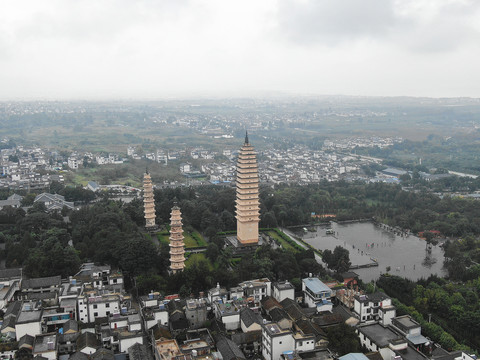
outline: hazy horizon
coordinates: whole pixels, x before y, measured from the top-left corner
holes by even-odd
[[[227,2],[219,0],[119,1],[80,2],[71,0],[21,0],[0,5],[0,100],[146,100],[288,96],[356,96],[453,98],[458,97],[480,98],[478,62],[480,55],[480,3],[469,0],[337,0],[278,0]]]

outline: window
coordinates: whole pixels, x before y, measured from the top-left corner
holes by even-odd
[[[299,341],[299,346],[302,346],[303,344],[303,342],[301,341]]]
[[[106,303],[105,307],[108,308],[110,307],[110,303]]]
[[[110,311],[106,311],[106,312],[107,317],[110,313]]]
[[[117,284],[117,279],[113,279],[113,283],[116,284]]]
[[[83,309],[80,309],[80,312],[83,312]]]
[[[98,312],[94,312],[94,317],[98,317]]]
[[[94,304],[93,307],[93,309],[97,309],[98,305],[96,304]]]
[[[282,344],[282,341],[279,341],[279,344]]]

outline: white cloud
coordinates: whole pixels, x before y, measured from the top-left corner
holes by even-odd
[[[128,1],[19,0],[0,4],[0,98],[81,98],[144,97],[153,98],[171,95],[209,94],[222,95],[247,94],[260,91],[281,91],[306,93],[371,95],[480,96],[477,84],[480,76],[476,64],[479,56],[480,4],[474,1],[421,0],[293,0],[237,1],[211,0],[157,1],[152,0]]]

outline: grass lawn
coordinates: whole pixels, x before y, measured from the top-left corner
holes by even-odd
[[[267,234],[273,238],[278,242],[279,242],[284,249],[288,251],[296,252],[300,251],[300,249],[294,246],[282,238],[276,231],[272,230],[268,231]]]
[[[191,233],[184,231],[183,236],[184,234],[184,239],[185,247],[186,249],[191,248],[202,247],[206,246],[206,242],[198,231],[195,231]],[[162,242],[169,244],[169,233],[167,232],[162,232],[156,234],[159,241]]]
[[[190,255],[187,260],[186,259],[185,265],[187,268],[192,266],[195,264],[196,264],[201,261],[205,261],[207,264],[210,271],[213,270],[213,266],[209,260],[206,257],[204,253],[197,253],[195,254],[190,254]]]

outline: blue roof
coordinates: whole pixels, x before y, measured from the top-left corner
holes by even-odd
[[[302,280],[305,284],[308,289],[315,294],[317,294],[323,292],[331,292],[331,289],[321,281],[317,278],[306,278]]]
[[[368,360],[367,356],[362,353],[349,353],[345,355],[340,357],[339,356],[339,360]]]

